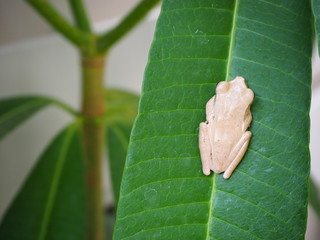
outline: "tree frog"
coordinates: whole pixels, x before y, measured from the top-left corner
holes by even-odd
[[[247,87],[244,77],[237,77],[229,82],[223,81],[218,84],[216,90],[216,95],[209,100],[206,105],[206,122],[200,123],[199,134],[199,145],[202,164],[202,170],[205,175],[210,175],[210,169],[216,173],[224,172],[223,176],[226,180],[231,176],[233,172],[242,159],[247,149],[252,133],[246,130],[250,124],[252,117],[250,110],[250,106],[254,97],[253,91]]]

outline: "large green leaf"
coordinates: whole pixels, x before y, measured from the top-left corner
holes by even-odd
[[[26,120],[39,110],[49,105],[50,104],[54,104],[59,106],[71,113],[74,114],[73,110],[68,107],[62,103],[56,100],[49,98],[44,97],[28,96],[22,97],[15,97],[3,99],[0,100],[0,139],[2,138],[12,130],[20,124]]]
[[[134,94],[118,90],[108,89],[106,92],[106,104],[107,108],[106,119],[107,123],[106,140],[106,146],[109,158],[112,185],[115,201],[117,204],[119,195],[121,179],[128,147],[129,139],[134,119],[136,117],[137,113],[138,102],[139,98]]]
[[[309,119],[311,67],[310,62],[312,39],[310,5],[308,0],[237,0],[233,1],[207,0],[164,0],[147,66],[138,116],[131,137],[118,208],[114,239],[261,239],[303,239],[306,225],[308,179],[309,175]],[[205,120],[205,104],[214,94],[215,85],[221,81],[232,79],[236,76],[243,76],[255,93],[255,99],[252,107],[253,121],[249,130],[253,133],[249,148],[243,160],[229,180],[225,180],[221,175],[212,174],[208,177],[202,174],[198,146],[198,124]]]
[[[21,240],[42,240],[54,239],[61,240],[84,239],[85,229],[85,193],[84,164],[79,124],[73,124],[67,128],[56,137],[41,157],[37,163],[5,215],[0,226],[0,239]]]

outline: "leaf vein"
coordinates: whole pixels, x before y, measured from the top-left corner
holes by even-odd
[[[185,226],[201,226],[205,224],[195,223],[193,224],[189,224],[173,225],[169,225],[160,227],[145,229],[143,229],[136,233],[132,235],[128,236],[122,239],[127,239],[132,237],[142,232],[146,232],[151,231],[162,229],[171,228]]]
[[[147,213],[152,211],[156,211],[161,210],[172,208],[184,206],[194,205],[201,204],[208,204],[208,202],[201,202],[202,201],[198,202],[184,203],[183,203],[172,205],[163,206],[163,207],[147,209],[139,212],[132,213],[123,217],[118,218],[119,222],[120,220],[124,220],[131,217],[142,214]]]
[[[309,56],[307,55],[303,52],[290,46],[287,44],[285,44],[272,38],[255,31],[245,28],[239,27],[237,29],[248,32],[255,34],[271,41],[281,46],[292,50],[300,54],[308,59],[309,59]]]
[[[166,87],[154,89],[152,90],[146,91],[140,96],[142,96],[152,93],[159,91],[161,91],[176,87],[193,86],[199,86],[201,87],[207,85],[213,85],[216,83],[193,83],[189,84],[174,84]]]
[[[301,95],[294,94],[290,94],[283,92],[277,91],[274,89],[269,88],[265,86],[261,85],[251,82],[250,81],[250,85],[253,86],[264,89],[267,91],[271,91],[273,93],[281,96],[282,97],[286,96],[295,97],[300,97]]]
[[[304,177],[296,172],[285,166],[276,161],[271,158],[270,158],[255,150],[251,148],[248,148],[248,150],[259,155],[264,158],[281,167],[285,169],[291,173],[301,178],[302,179],[304,179]]]
[[[263,0],[259,0],[259,1],[270,5],[275,6],[284,10],[294,15],[302,18],[307,19],[306,16],[300,15],[290,9],[285,7],[282,5],[278,5],[274,3]]]
[[[41,240],[45,239],[48,229],[50,222],[50,217],[52,213],[54,205],[55,198],[57,193],[60,182],[60,178],[62,173],[64,164],[65,164],[68,147],[71,141],[72,135],[74,134],[75,128],[74,126],[69,129],[62,145],[61,148],[60,152],[58,156],[57,162],[52,179],[52,183],[50,188],[48,198],[47,205],[45,206],[43,218],[41,222],[39,237],[38,239]]]
[[[221,35],[215,34],[180,34],[180,35],[164,36],[166,37],[156,38],[153,40],[158,41],[169,39],[179,38],[188,37],[197,37],[202,38],[213,37],[217,38],[215,37],[229,38],[229,35],[219,34]]]
[[[159,180],[143,184],[138,187],[133,189],[126,193],[127,194],[122,195],[122,198],[126,198],[127,196],[132,194],[132,193],[137,191],[138,190],[142,188],[147,187],[150,185],[154,184],[168,182],[173,181],[177,181],[194,180],[198,179],[197,180],[201,179],[202,180],[206,180],[206,178],[204,177],[181,177],[177,178],[172,178]]]
[[[238,17],[244,20],[260,24],[266,26],[276,29],[283,31],[289,32],[289,33],[300,36],[301,37],[306,38],[308,37],[304,35],[299,33],[300,32],[295,32],[290,30],[290,29],[279,27],[275,25],[273,25],[266,23],[256,20],[245,17],[239,15]]]
[[[306,149],[307,148],[309,148],[303,144],[302,143],[297,141],[292,137],[285,134],[261,122],[253,119],[252,121],[259,124],[260,125],[266,128],[267,128],[272,131],[278,135],[282,136],[292,141],[298,145]]]
[[[200,156],[198,155],[196,156],[192,156],[176,157],[163,157],[159,158],[159,157],[147,159],[128,166],[128,167],[125,168],[128,169],[132,168],[136,166],[144,163],[153,161],[158,160],[162,161],[163,160],[170,160],[168,159],[177,160],[175,159],[180,160],[196,158],[200,158]]]
[[[195,61],[204,60],[223,61],[227,61],[226,60],[222,58],[218,58],[202,57],[195,57],[183,58],[179,58],[167,57],[169,58],[158,59],[154,59],[149,61],[149,63],[154,63],[158,62],[171,61],[171,60],[176,61],[188,61],[193,60],[191,61],[197,60]]]
[[[145,112],[141,112],[137,115],[139,116],[142,115],[140,116],[151,115],[155,114],[168,113],[174,112],[185,111],[204,111],[204,109],[202,108],[200,109],[171,109],[160,111]]]
[[[235,3],[233,14],[232,22],[232,26],[230,36],[230,43],[228,51],[227,65],[226,70],[225,81],[229,81],[228,80],[230,74],[230,71],[232,59],[232,54],[234,46],[235,39],[236,27],[238,11],[238,6],[239,2],[240,1],[236,0]]]
[[[218,191],[228,194],[237,198],[255,207],[264,212],[273,217],[279,221],[283,223],[293,230],[299,232],[295,227],[287,222],[283,219],[276,215],[272,213],[258,205],[244,198],[233,193],[222,190],[217,188],[217,192]]]
[[[209,202],[208,220],[207,223],[206,239],[210,239],[210,225],[211,225],[213,220],[212,216],[213,214],[212,212],[214,208],[214,200],[217,188],[216,187],[216,178],[217,174],[213,173],[212,180],[212,190]]]
[[[165,14],[178,11],[183,11],[187,10],[188,11],[203,10],[207,9],[208,10],[213,10],[224,11],[232,13],[232,10],[228,9],[221,8],[209,7],[195,7],[193,8],[178,8],[170,10],[163,11],[162,13],[166,13]]]
[[[263,239],[247,230],[239,226],[228,221],[216,216],[211,216],[216,219],[217,219],[217,220],[232,226],[235,227],[235,228],[247,233],[254,237],[258,239],[263,240]]]
[[[281,101],[276,101],[272,99],[263,97],[261,96],[256,95],[255,97],[264,100],[277,104],[282,104],[287,106],[299,112],[304,113],[302,114],[308,116],[308,114],[300,109],[299,109],[292,105],[288,103]]]
[[[178,137],[182,137],[186,136],[184,137],[195,136],[199,134],[193,133],[191,134],[184,134],[168,135],[162,135],[162,136],[160,135],[149,137],[139,139],[135,139],[130,142],[134,143],[147,140],[151,140],[161,138],[169,138]]]
[[[273,69],[286,75],[290,76],[294,79],[296,80],[304,86],[309,89],[310,89],[310,86],[296,77],[291,74],[281,70],[281,69],[265,64],[257,62],[244,58],[238,56],[234,56],[233,58],[248,62],[265,67],[271,69]]]
[[[300,204],[300,203],[290,196],[277,188],[274,186],[260,180],[256,178],[245,172],[238,169],[237,171],[246,176],[254,180],[255,181],[260,183],[268,187],[273,189],[279,193],[283,196],[287,198],[293,202],[299,204]]]

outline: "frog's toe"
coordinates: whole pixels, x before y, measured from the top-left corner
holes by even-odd
[[[210,175],[210,171],[211,172],[209,168],[203,168],[203,172],[205,176],[206,174],[206,176]]]

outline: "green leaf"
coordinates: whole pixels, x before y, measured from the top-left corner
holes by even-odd
[[[84,164],[83,153],[79,124],[74,124],[68,127],[55,138],[41,157],[37,163],[5,215],[0,226],[0,239],[20,240],[22,239],[26,240],[45,239],[74,240],[84,239],[85,229],[85,193]]]
[[[319,218],[320,218],[320,198],[319,191],[317,187],[317,186],[312,179],[311,177],[310,179],[310,194],[309,201],[314,210]]]
[[[260,0],[256,1],[244,0],[229,1],[211,0],[164,0],[146,70],[138,116],[131,137],[122,183],[114,239],[225,239],[303,239],[306,226],[308,180],[309,176],[309,120],[311,69],[310,63],[312,40],[311,20],[309,0]],[[256,93],[252,108],[253,119],[250,129],[253,135],[246,155],[229,180],[225,180],[221,175],[203,176],[198,147],[198,131],[199,123],[205,121],[205,104],[215,93],[215,87],[218,82],[232,79],[237,76],[242,76],[247,80],[248,86]]]
[[[106,92],[106,101],[107,109],[106,118],[107,122],[106,141],[106,146],[110,162],[111,178],[112,185],[115,201],[117,204],[119,195],[122,176],[130,135],[134,119],[136,117],[137,113],[138,102],[139,98],[135,95],[130,93],[118,90],[114,90],[108,89]]]
[[[72,109],[60,102],[56,100],[48,98],[43,97],[27,96],[22,97],[14,97],[0,100],[0,139],[6,135],[12,130],[30,117],[35,113],[41,109],[51,104],[54,104],[58,106],[75,115],[76,114]]]

